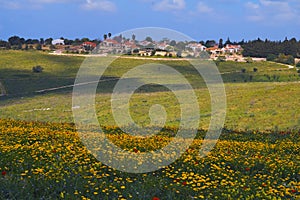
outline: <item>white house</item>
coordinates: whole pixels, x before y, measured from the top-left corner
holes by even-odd
[[[191,43],[187,45],[186,44],[186,48],[190,48],[191,49],[195,52],[196,51],[205,51],[206,49],[207,48],[203,45],[199,43]]]
[[[52,41],[52,45],[64,45],[64,40],[60,39],[55,39]]]

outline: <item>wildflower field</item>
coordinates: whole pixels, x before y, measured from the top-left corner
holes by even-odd
[[[131,174],[117,171],[97,161],[81,143],[73,124],[49,123],[8,120],[0,120],[0,199],[157,199],[300,199],[300,145],[299,132],[294,131],[262,132],[239,132],[224,129],[220,139],[208,157],[200,158],[198,153],[205,131],[199,130],[196,138],[190,148],[174,163],[158,171],[142,174]],[[148,139],[138,139],[123,133],[117,127],[109,126],[104,128],[108,138],[121,148],[134,152],[138,155],[141,152],[160,148],[168,143],[176,130],[171,127],[165,128],[162,133]]]

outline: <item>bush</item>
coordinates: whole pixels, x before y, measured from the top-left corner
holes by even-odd
[[[250,57],[248,57],[245,59],[246,63],[253,63],[253,59]]]
[[[300,63],[299,61],[296,65],[297,68],[300,68]]]
[[[269,54],[267,57],[267,61],[274,61],[277,57],[277,56],[273,54]]]
[[[246,69],[244,67],[241,71],[242,73],[246,73]]]
[[[36,66],[32,68],[32,71],[35,73],[41,73],[43,70],[44,69],[40,66]]]
[[[257,68],[253,68],[253,72],[257,72],[259,70]]]

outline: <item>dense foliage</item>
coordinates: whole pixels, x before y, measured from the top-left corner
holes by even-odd
[[[289,40],[287,38],[283,41],[271,41],[266,39],[265,41],[262,40],[258,38],[257,40],[250,41],[246,42],[242,45],[243,49],[243,56],[258,57],[262,57],[266,58],[271,55],[273,54],[273,55],[277,56],[280,54],[290,55],[294,57],[300,57],[300,41],[298,41],[294,38],[293,38]]]

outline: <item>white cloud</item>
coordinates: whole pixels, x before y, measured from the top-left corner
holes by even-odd
[[[247,8],[252,9],[259,9],[260,7],[260,5],[252,2],[247,2],[246,5]]]
[[[108,0],[11,0],[13,1],[5,0],[0,0],[0,7],[2,7],[8,9],[25,9],[23,8],[30,9],[40,9],[46,7],[43,5],[48,4],[60,4],[64,3],[73,4],[77,4],[82,8],[88,10],[95,10],[110,11],[114,11],[116,10],[116,6],[112,1]]]
[[[272,23],[276,23],[289,20],[299,20],[300,18],[300,13],[295,8],[295,4],[299,3],[299,1],[289,0],[259,0],[259,2],[258,3],[248,2],[245,4],[245,8],[246,6],[248,12],[247,19],[251,21],[256,21]]]
[[[185,8],[185,4],[186,6],[185,0],[162,0],[161,2],[154,4],[154,10],[163,11],[182,10]]]
[[[213,12],[214,10],[210,7],[205,4],[206,3],[200,2],[199,2],[197,6],[197,11],[201,13],[204,13],[208,14]]]
[[[113,2],[106,0],[86,0],[86,3],[82,5],[83,8],[87,10],[97,10],[108,11],[112,12],[110,11],[114,11],[116,10],[116,6]]]
[[[16,1],[12,1],[0,0],[0,7],[3,7],[7,9],[20,9],[22,7],[20,3]]]

